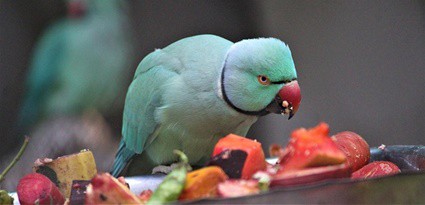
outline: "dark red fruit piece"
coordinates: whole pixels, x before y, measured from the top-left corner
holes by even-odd
[[[229,178],[238,179],[242,177],[242,171],[247,157],[247,153],[245,151],[241,150],[226,150],[216,155],[211,158],[211,159],[207,165],[208,166],[220,166]]]
[[[347,159],[346,163],[352,173],[369,163],[370,157],[370,150],[369,146],[365,140],[359,135],[353,132],[348,131],[344,131],[336,134],[331,137],[337,145],[345,154]]]
[[[85,195],[87,187],[90,183],[92,181],[88,180],[74,180],[72,184],[70,198],[70,205],[75,205],[84,204],[85,200]]]
[[[27,175],[20,179],[17,189],[17,193],[21,205],[40,204],[64,204],[65,200],[63,196],[60,192],[58,188],[54,183],[50,181],[50,179],[45,176],[41,174],[36,173],[27,174]]]

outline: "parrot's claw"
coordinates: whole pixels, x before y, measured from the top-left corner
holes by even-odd
[[[169,166],[161,165],[154,167],[152,171],[152,174],[162,173],[167,174],[169,173],[178,166],[178,163],[174,163]]]

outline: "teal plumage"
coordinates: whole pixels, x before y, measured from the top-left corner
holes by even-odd
[[[132,175],[149,173],[155,165],[174,163],[177,159],[173,153],[173,149],[179,149],[188,155],[190,165],[201,166],[208,160],[214,145],[220,138],[232,133],[245,136],[251,126],[257,119],[260,113],[253,113],[261,110],[265,112],[279,91],[283,87],[283,83],[270,85],[267,90],[257,80],[256,68],[247,71],[238,55],[241,51],[231,52],[240,48],[236,45],[245,45],[244,41],[235,44],[223,38],[212,35],[200,35],[180,40],[162,49],[158,49],[151,53],[142,60],[137,69],[132,82],[128,90],[124,108],[122,138],[112,170],[114,176],[121,174]],[[283,43],[275,39],[255,39],[254,42],[259,41],[267,45],[270,41],[277,45],[276,53],[272,50],[267,55],[275,56],[280,59],[269,59],[251,64],[257,64],[264,74],[270,74],[270,78],[290,81],[297,77],[293,63],[282,64],[280,57],[289,55],[289,59],[283,59],[283,61],[293,61],[288,47]],[[238,91],[253,96],[248,92],[260,90],[266,94],[260,94],[251,100],[237,94],[233,88],[234,81],[252,83],[253,77],[255,85],[246,85]],[[236,80],[240,77],[229,75],[235,70],[244,70],[252,75],[246,79]],[[241,110],[235,110],[231,102],[236,102]],[[229,91],[230,96],[223,92],[223,86]],[[237,100],[240,96],[251,103],[245,103],[243,99]],[[225,67],[230,73],[223,73]],[[257,100],[258,96],[265,99]],[[230,67],[226,64],[235,64]]]
[[[122,9],[123,3],[118,0],[97,0],[93,1],[71,0],[67,4],[77,3],[83,8],[82,13],[70,14],[66,17],[56,22],[49,27],[36,45],[28,75],[25,98],[21,108],[20,121],[20,126],[28,128],[42,119],[55,115],[79,114],[86,109],[95,109],[106,115],[121,108],[123,101],[121,94],[127,85],[128,78],[126,74],[131,71],[129,59],[132,52],[131,37],[127,27],[128,21]]]
[[[62,58],[64,45],[65,43],[64,27],[66,27],[64,22],[60,22],[48,30],[45,36],[40,40],[39,45],[35,49],[36,56],[28,75],[26,98],[21,108],[20,119],[20,124],[27,126],[35,122],[39,115],[40,110],[37,105],[40,105],[46,96],[46,90],[54,80],[58,70],[56,66]]]

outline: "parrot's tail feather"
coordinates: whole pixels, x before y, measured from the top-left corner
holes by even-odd
[[[123,140],[120,143],[118,151],[116,155],[114,163],[111,171],[111,175],[115,176],[113,177],[118,177],[124,170],[129,162],[135,155],[136,154],[132,151],[126,148],[125,143]]]

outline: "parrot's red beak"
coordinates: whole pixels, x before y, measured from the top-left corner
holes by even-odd
[[[299,85],[296,79],[284,85],[279,91],[278,96],[279,96],[281,100],[281,105],[283,109],[284,107],[282,114],[289,114],[289,118],[287,119],[291,119],[297,111],[299,107],[301,100],[301,94]]]
[[[285,84],[279,91],[276,95],[274,100],[265,108],[265,114],[271,113],[282,114],[287,114],[289,115],[288,119],[291,119],[297,111],[299,107],[301,100],[301,95],[300,88],[297,81],[295,80]]]

